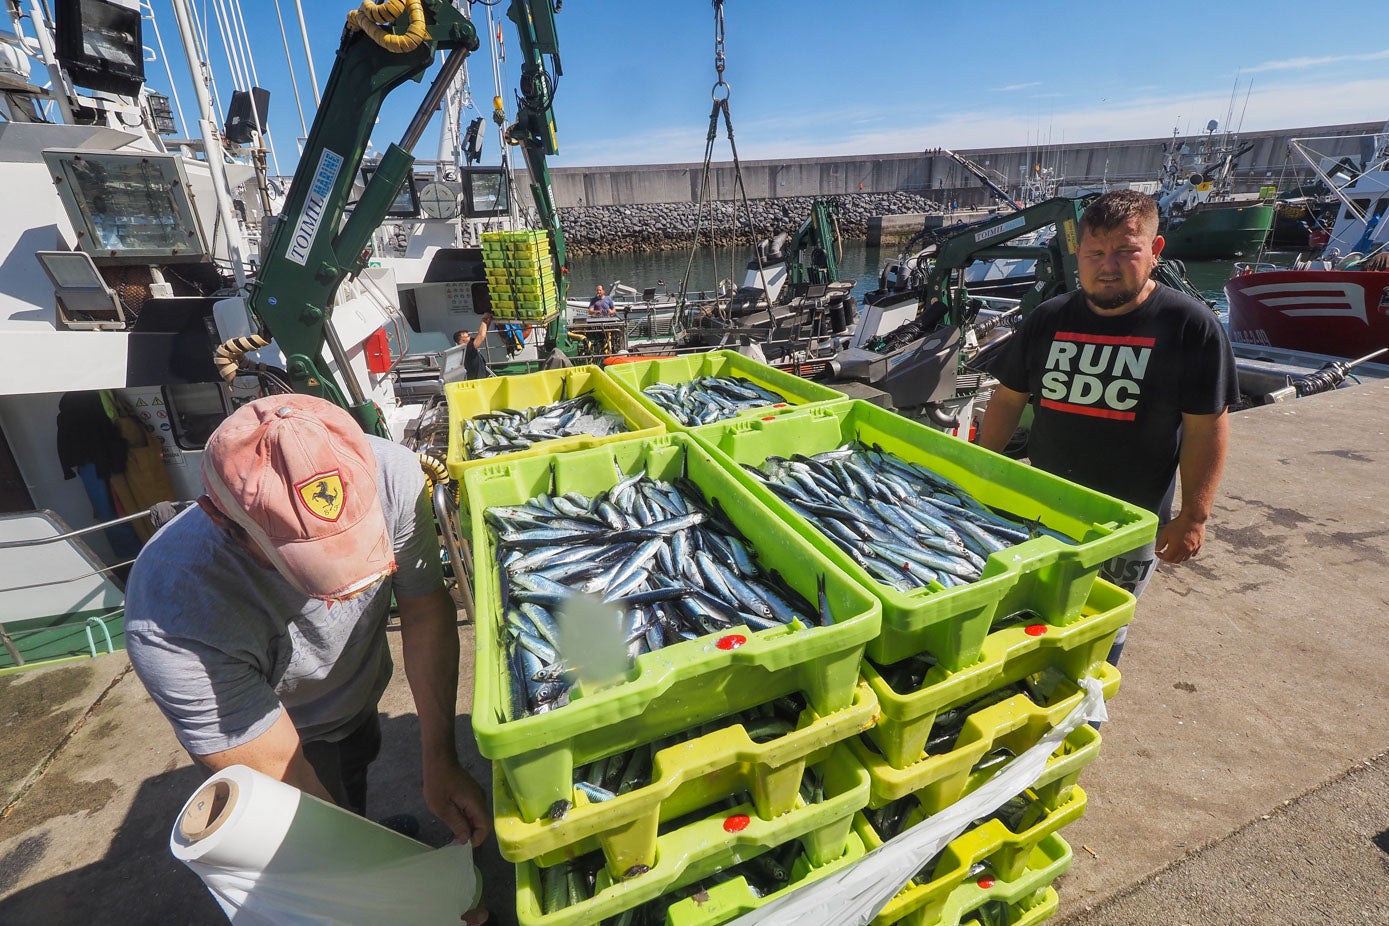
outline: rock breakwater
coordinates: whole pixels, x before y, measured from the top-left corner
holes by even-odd
[[[667,203],[626,206],[570,206],[559,210],[569,253],[574,256],[611,253],[647,252],[690,247],[701,220],[699,207],[693,203]],[[814,197],[788,197],[748,200],[748,210],[724,200],[704,207],[700,242],[707,245],[712,231],[719,246],[749,245],[783,231],[792,235],[809,216]],[[842,237],[863,239],[870,216],[938,212],[941,205],[923,194],[908,192],[837,195],[824,197],[834,203]]]

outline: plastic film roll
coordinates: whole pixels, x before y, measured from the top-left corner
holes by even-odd
[[[458,924],[460,914],[476,905],[480,892],[470,846],[455,844],[435,850],[247,767],[233,766],[214,775],[192,795],[174,823],[169,843],[173,855],[197,873],[229,917],[238,924],[407,924]]]

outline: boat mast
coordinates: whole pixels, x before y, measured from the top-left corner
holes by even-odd
[[[212,116],[211,100],[208,90],[209,71],[206,62],[201,59],[187,6],[187,0],[171,0],[190,70],[198,107],[198,122],[204,148],[204,153],[213,181],[213,189],[217,207],[218,219],[224,230],[237,289],[244,292],[246,288],[243,241],[234,213],[231,195],[223,161],[221,138]]]
[[[58,61],[50,30],[39,0],[30,0],[30,16],[45,66],[49,73],[51,84],[51,97],[57,105],[63,122],[70,125],[75,123],[71,102],[74,90],[65,73]],[[23,41],[23,34],[20,30],[17,16],[18,4],[11,6],[17,36]]]

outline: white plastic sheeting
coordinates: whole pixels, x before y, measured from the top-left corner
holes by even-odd
[[[190,798],[172,829],[170,851],[199,875],[231,921],[240,926],[318,926],[325,924],[424,926],[457,926],[461,914],[475,906],[481,892],[469,845],[455,843],[437,851],[247,767],[233,766],[214,775]]]
[[[805,923],[833,923],[845,926],[866,926],[892,897],[930,860],[978,819],[989,815],[1038,781],[1049,759],[1068,734],[1085,722],[1108,720],[1100,681],[1088,677],[1080,683],[1086,692],[1079,705],[1036,745],[1011,761],[982,787],[864,856],[860,861],[733,921],[732,926],[800,926]]]

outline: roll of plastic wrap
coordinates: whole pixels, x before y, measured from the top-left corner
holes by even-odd
[[[424,926],[459,923],[460,914],[475,907],[481,891],[469,844],[455,844],[439,849],[430,848],[245,766],[233,766],[214,775],[188,800],[175,823],[170,838],[171,852],[199,875],[228,916],[237,924],[396,924]]]

